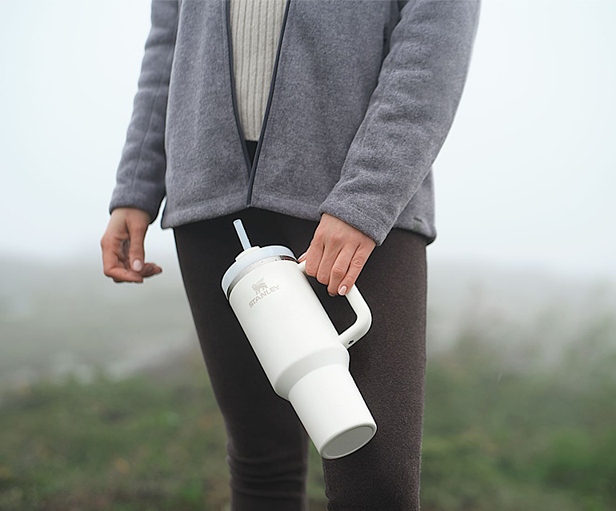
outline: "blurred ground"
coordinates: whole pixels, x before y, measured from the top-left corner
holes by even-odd
[[[2,511],[153,510],[225,510],[228,497],[228,474],[225,458],[225,433],[200,353],[177,268],[171,260],[164,265],[165,273],[141,286],[117,285],[104,277],[94,262],[47,267],[28,261],[3,260],[0,272],[0,505]],[[616,324],[613,287],[603,282],[581,282],[548,273],[441,264],[430,265],[429,352],[422,471],[422,509],[429,511],[503,510],[606,511],[616,507],[616,394]],[[311,444],[309,487],[312,511],[326,509],[320,459]]]

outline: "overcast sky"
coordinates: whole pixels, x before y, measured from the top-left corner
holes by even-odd
[[[438,239],[428,250],[432,259],[463,259],[501,265],[530,265],[572,274],[616,276],[616,91],[616,4],[610,1],[484,0],[471,70],[454,126],[435,164]],[[107,208],[130,115],[149,21],[149,1],[58,1],[0,0],[0,18],[4,21],[0,36],[0,167],[2,183],[0,252],[63,258],[79,252],[96,252],[109,218]],[[174,253],[172,230],[160,230],[160,215],[148,232],[146,260]]]

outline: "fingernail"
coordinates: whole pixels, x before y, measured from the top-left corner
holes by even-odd
[[[346,294],[347,288],[346,286],[342,286],[339,290],[339,294],[342,295]]]
[[[133,261],[133,270],[139,272],[137,271],[141,271],[143,268],[143,264],[141,260],[137,259]]]
[[[306,252],[303,253],[303,254],[299,256],[298,260],[299,260],[306,255]]]

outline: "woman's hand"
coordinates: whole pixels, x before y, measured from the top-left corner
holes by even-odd
[[[144,251],[144,239],[150,220],[150,215],[146,212],[137,208],[127,208],[122,207],[113,209],[108,226],[100,242],[102,250],[104,274],[118,283],[123,282],[143,283],[143,279],[162,272],[162,268],[153,263],[144,263],[145,256]]]
[[[311,276],[316,277],[318,281],[327,286],[330,296],[343,295],[352,287],[376,245],[375,241],[360,231],[343,221],[327,213],[323,213],[310,245],[306,252],[299,257],[298,262],[302,262],[306,258],[306,273]]]

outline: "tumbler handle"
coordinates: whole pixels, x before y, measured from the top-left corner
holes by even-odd
[[[342,296],[346,297],[357,316],[356,321],[349,327],[339,335],[339,340],[347,349],[365,335],[371,327],[372,317],[370,309],[360,292],[355,284]],[[306,259],[298,264],[299,269],[308,277],[305,266]]]

